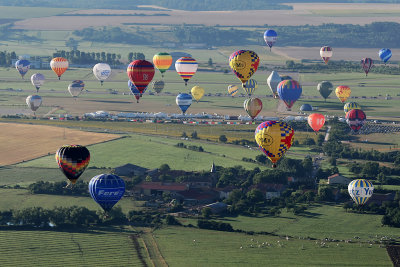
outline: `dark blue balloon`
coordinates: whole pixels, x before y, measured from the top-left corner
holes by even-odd
[[[176,98],[176,103],[182,111],[183,115],[185,113],[192,103],[192,96],[188,94],[184,93],[180,93]]]
[[[89,190],[90,194],[95,201],[103,208],[103,210],[107,212],[111,210],[114,205],[123,197],[125,190],[125,183],[123,179],[116,175],[110,174],[101,174],[92,178],[89,183]]]
[[[21,60],[16,61],[15,66],[18,71],[22,77],[27,73],[30,67],[30,63],[29,61],[25,59],[21,59]]]
[[[313,109],[313,107],[309,104],[304,104],[300,107],[300,111],[312,111]]]
[[[391,58],[392,54],[391,50],[387,48],[384,48],[379,51],[379,56],[384,63],[385,63]]]

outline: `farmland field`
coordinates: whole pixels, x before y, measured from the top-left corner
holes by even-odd
[[[4,123],[0,123],[0,165],[7,165],[29,160],[55,152],[60,147],[65,144],[72,144],[89,145],[95,143],[103,142],[114,139],[119,138],[118,135],[96,133],[92,133],[56,127],[20,124]]]
[[[143,265],[143,260],[141,260],[130,237],[136,234],[133,230],[123,229],[104,228],[85,232],[73,231],[48,231],[10,230],[0,231],[1,244],[0,263],[1,266],[111,266],[115,265],[120,266],[138,266]],[[138,250],[146,254],[143,244]],[[144,261],[146,265],[147,257]]]

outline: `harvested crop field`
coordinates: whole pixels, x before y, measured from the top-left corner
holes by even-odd
[[[108,134],[87,132],[58,127],[38,125],[32,125],[12,123],[0,123],[0,166],[13,164],[33,159],[50,154],[55,153],[58,148],[65,144],[73,144],[88,145],[107,141],[119,138],[119,135]]]
[[[33,18],[19,21],[14,24],[16,29],[41,30],[74,30],[89,27],[114,26],[121,26],[125,23],[149,24],[194,24],[239,26],[254,25],[320,25],[324,23],[351,24],[367,24],[378,21],[385,21],[400,22],[400,5],[366,4],[316,4],[291,4],[294,10],[267,10],[211,11],[158,10],[154,11],[139,10],[107,10],[101,9],[81,10],[63,14],[67,16],[51,16],[39,18]],[[142,14],[144,15],[127,16],[127,14]]]

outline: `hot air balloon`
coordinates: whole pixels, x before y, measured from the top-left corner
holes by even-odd
[[[302,88],[300,84],[297,81],[293,80],[283,80],[278,84],[277,89],[278,94],[281,100],[285,103],[289,110],[300,97],[302,93]]]
[[[106,63],[97,63],[93,68],[93,74],[100,82],[102,86],[105,79],[106,80],[111,74],[111,67]]]
[[[294,132],[293,128],[289,125],[284,122],[276,121],[265,121],[259,125],[256,129],[255,134],[255,139],[260,148],[273,164],[272,167],[276,168],[276,163],[286,152],[291,146],[293,142]]]
[[[361,109],[361,107],[358,103],[354,102],[349,102],[345,104],[344,107],[344,112],[346,113],[353,109]]]
[[[361,65],[366,75],[367,76],[373,64],[373,60],[370,58],[365,58],[361,60]]]
[[[325,116],[321,114],[317,113],[313,113],[308,116],[308,122],[309,126],[315,131],[316,135],[320,129],[324,126],[325,120]]]
[[[277,71],[272,71],[267,80],[267,83],[275,99],[276,98],[278,97],[277,91],[277,87],[278,85],[282,80],[280,76]]]
[[[182,112],[182,114],[186,114],[185,113],[192,103],[192,96],[188,94],[184,93],[180,93],[176,98],[176,104],[178,105]]]
[[[233,97],[237,94],[238,90],[238,86],[236,85],[229,85],[228,88],[228,93]]]
[[[17,69],[21,76],[23,78],[26,73],[27,73],[30,68],[30,63],[29,61],[25,59],[22,59],[15,62],[15,64],[16,69]]]
[[[45,80],[45,76],[42,74],[40,73],[36,73],[31,76],[31,82],[35,87],[37,91],[38,92],[41,86],[44,84]]]
[[[350,87],[346,86],[338,86],[335,91],[336,96],[337,96],[342,103],[344,103],[350,95],[351,94],[351,90]]]
[[[153,90],[157,93],[160,93],[163,89],[165,84],[164,81],[158,80],[159,81],[154,81],[152,82],[152,86]]]
[[[262,108],[262,101],[258,98],[249,98],[244,101],[244,108],[245,110],[252,119],[254,120],[255,117],[261,112]]]
[[[116,175],[110,174],[101,174],[92,178],[89,183],[89,192],[94,201],[100,205],[105,212],[109,212],[118,201],[124,196],[125,190],[125,183],[123,179]]]
[[[80,80],[74,80],[70,85],[69,83],[68,90],[72,97],[76,98],[80,95],[83,90],[85,86],[84,82]]]
[[[365,122],[366,118],[366,116],[364,112],[360,109],[353,109],[348,112],[347,112],[345,116],[346,122],[352,130],[356,133],[361,129]]]
[[[171,65],[173,60],[171,55],[167,53],[163,52],[161,53],[159,53],[153,56],[153,63],[155,67],[159,70],[162,75],[162,77],[164,77],[164,73],[169,69]]]
[[[392,54],[391,50],[387,48],[384,48],[380,50],[378,54],[382,61],[386,64],[387,61],[391,58]]]
[[[50,65],[51,69],[56,73],[59,79],[59,81],[62,75],[68,68],[69,64],[67,59],[60,57],[56,57],[51,60]]]
[[[35,111],[41,106],[42,102],[42,98],[38,95],[31,95],[26,98],[26,103],[28,106],[34,113],[35,115]]]
[[[135,60],[130,63],[127,69],[127,73],[130,80],[135,86],[142,95],[146,89],[148,85],[152,80],[154,76],[155,72],[153,64],[145,60]]]
[[[257,81],[253,79],[250,79],[248,80],[244,83],[242,84],[243,90],[248,94],[246,95],[251,96],[255,91],[258,87]]]
[[[197,102],[203,97],[204,93],[204,89],[202,87],[198,86],[194,86],[191,90],[191,94],[192,96]]]
[[[134,84],[129,80],[128,83],[128,88],[129,88],[136,99],[137,101],[138,104],[139,102],[139,100],[141,95],[140,93]]]
[[[323,59],[326,64],[327,64],[330,58],[331,56],[332,58],[333,53],[332,48],[328,46],[323,46],[320,50],[320,55],[322,59]]]
[[[313,107],[309,104],[305,103],[307,104],[303,104],[300,108],[300,111],[312,111],[313,109]]]
[[[55,156],[57,162],[59,167],[64,174],[70,181],[73,184],[75,184],[77,180],[85,170],[89,163],[90,159],[90,154],[88,150],[85,146],[77,145],[64,145],[58,149]]]
[[[374,188],[373,184],[369,181],[365,179],[357,179],[352,181],[351,181],[348,186],[348,191],[350,195],[354,201],[357,205],[364,205],[373,194]]]
[[[325,100],[326,103],[326,100],[329,96],[333,90],[333,84],[331,82],[327,81],[323,81],[318,84],[317,89],[321,95]]]
[[[274,45],[277,39],[277,35],[276,31],[275,31],[271,29],[267,30],[264,34],[264,39],[266,43],[270,48],[270,52],[273,45]]]
[[[252,75],[256,72],[260,61],[258,56],[255,52],[248,50],[239,50],[233,53],[232,53],[229,59],[229,65],[230,67],[234,73],[242,83],[243,84],[244,83],[251,78]]]
[[[176,71],[181,77],[185,82],[186,87],[187,83],[192,77],[196,72],[198,67],[198,64],[196,60],[190,57],[180,57],[175,63],[175,67]]]

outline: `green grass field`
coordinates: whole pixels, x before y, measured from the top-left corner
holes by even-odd
[[[50,231],[4,230],[0,232],[0,237],[2,241],[0,245],[0,265],[3,266],[116,266],[139,266],[144,264],[139,258],[132,241],[128,236],[136,234],[133,230],[107,228],[84,232],[74,231]],[[143,246],[139,249],[145,253]]]
[[[325,246],[321,246],[321,241],[315,241],[299,239],[285,239],[273,236],[257,235],[248,235],[236,233],[220,232],[188,228],[176,227],[169,227],[154,232],[155,239],[159,245],[160,251],[170,266],[391,266],[391,262],[384,248],[379,248],[379,245],[375,244],[370,247],[368,244],[349,243],[339,242],[326,242]],[[261,245],[267,243],[271,245]]]

